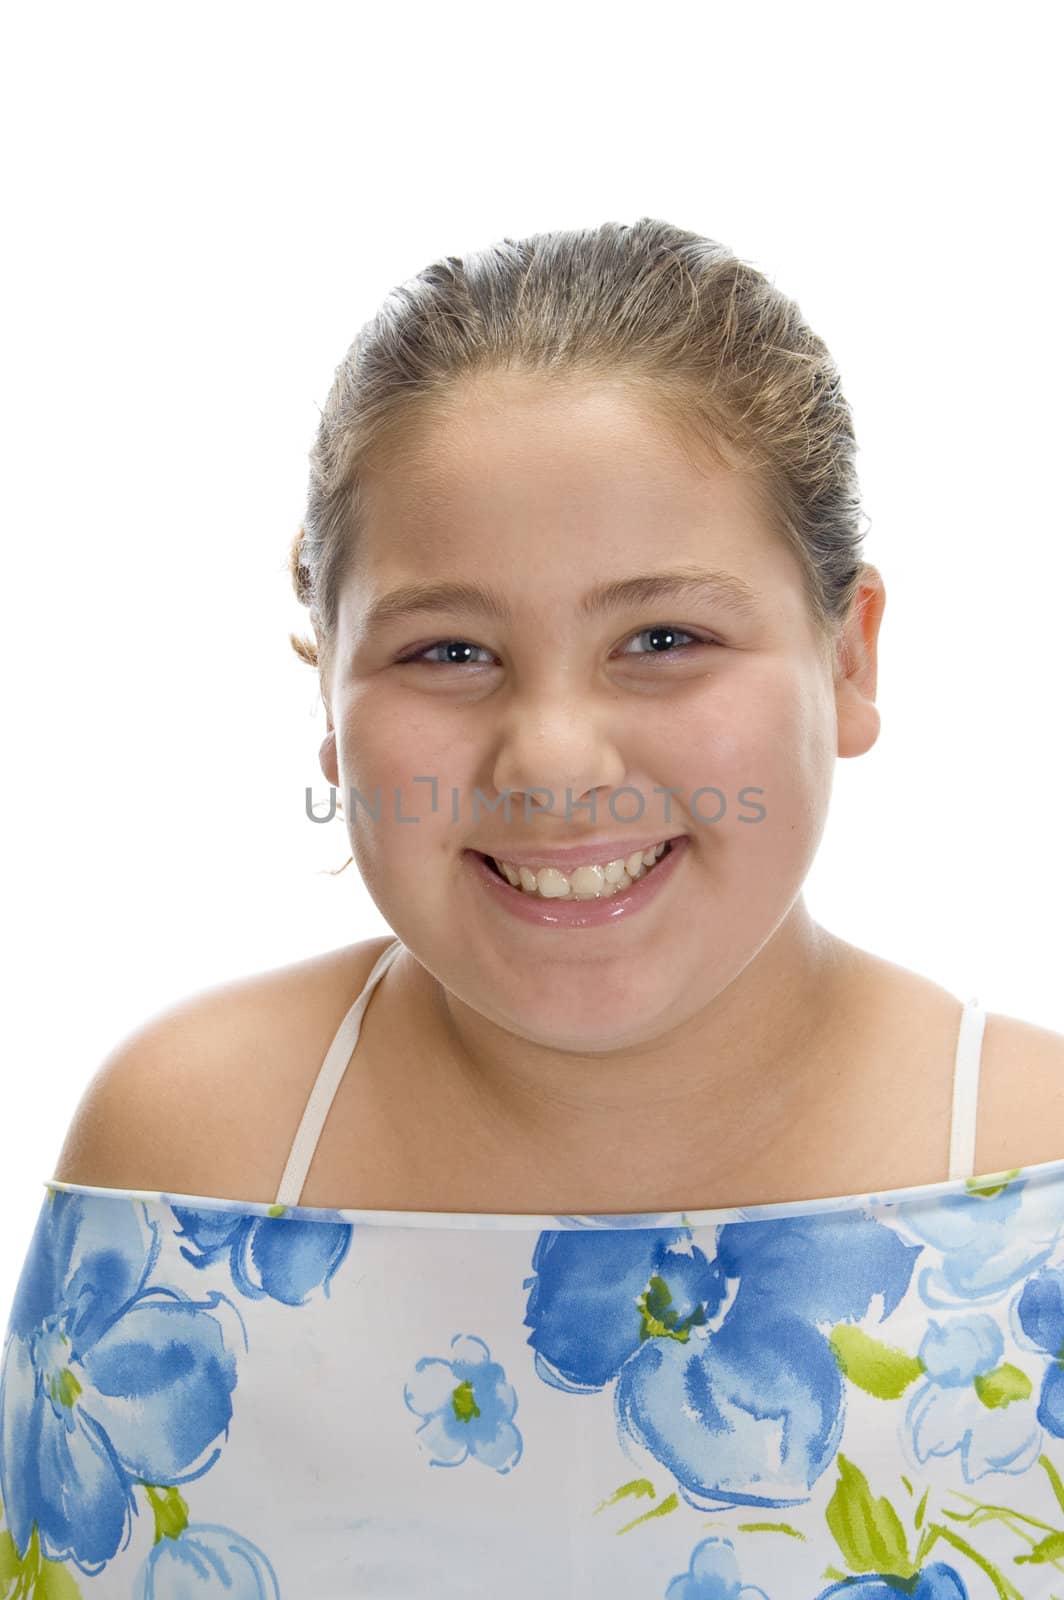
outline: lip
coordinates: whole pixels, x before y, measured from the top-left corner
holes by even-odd
[[[490,867],[482,854],[472,849],[463,850],[462,857],[477,881],[484,886],[501,910],[526,923],[555,929],[572,929],[598,927],[625,920],[649,906],[665,889],[687,853],[688,836],[681,835],[671,840],[671,848],[646,875],[626,890],[607,898],[575,900],[543,899],[514,888]]]
[[[480,852],[491,856],[497,861],[505,861],[517,867],[524,866],[529,868],[552,867],[562,870],[584,864],[603,864],[616,859],[626,859],[637,850],[641,852],[667,840],[675,846],[678,836],[658,835],[641,838],[631,835],[627,839],[590,840],[583,844],[567,847],[519,847],[516,851],[506,846],[498,850],[487,848]]]

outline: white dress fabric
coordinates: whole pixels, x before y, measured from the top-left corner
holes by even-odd
[[[1006,1173],[971,1176],[984,1012],[968,1000],[957,1040],[949,1179],[894,1191],[688,1212],[582,1216],[335,1210],[298,1205],[306,1174],[372,992],[402,947],[397,940],[382,954],[326,1054],[274,1203],[48,1183],[9,1316],[0,1369],[0,1600],[353,1600],[891,1600],[1046,1600],[1064,1594],[1064,1158]]]

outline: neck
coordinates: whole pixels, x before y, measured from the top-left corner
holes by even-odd
[[[411,1016],[420,1019],[418,1059],[426,1063],[425,1094],[438,1104],[463,1109],[463,1124],[474,1148],[538,1172],[579,1170],[590,1159],[609,1159],[610,1149],[651,1153],[685,1167],[710,1158],[718,1171],[748,1160],[754,1139],[759,1155],[778,1142],[794,1142],[797,1121],[806,1121],[834,1090],[861,969],[861,954],[813,923],[800,897],[786,919],[747,965],[692,1016],[645,1042],[598,1054],[553,1050],[509,1031],[456,998],[416,962],[410,961]]]

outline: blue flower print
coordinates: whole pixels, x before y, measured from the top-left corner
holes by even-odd
[[[909,1205],[898,1217],[897,1228],[941,1251],[941,1264],[925,1266],[917,1279],[918,1291],[924,1303],[935,1308],[952,1308],[962,1302],[990,1304],[1043,1264],[1054,1254],[1064,1224],[1059,1187],[1001,1175],[996,1186],[983,1179],[984,1188]]]
[[[688,1503],[704,1509],[738,1505],[781,1507],[803,1503],[836,1452],[843,1432],[842,1377],[828,1340],[813,1325],[777,1306],[744,1309],[736,1302],[718,1330],[684,1344],[668,1338],[649,1339],[624,1366],[616,1382],[615,1413],[619,1426],[671,1472]]]
[[[1038,1421],[1056,1438],[1064,1437],[1064,1368],[1061,1364],[1061,1353],[1064,1349],[1064,1270],[1055,1267],[1043,1269],[1028,1281],[1017,1298],[1015,1316],[1028,1347],[1050,1358],[1045,1368],[1037,1410]]]
[[[165,1537],[153,1546],[137,1578],[131,1600],[190,1600],[194,1596],[209,1600],[280,1600],[280,1589],[274,1570],[260,1548],[222,1526],[207,1524],[189,1524],[176,1539]]]
[[[527,1316],[538,1376],[559,1389],[587,1393],[616,1378],[615,1414],[618,1427],[670,1470],[687,1502],[704,1511],[730,1505],[790,1506],[804,1501],[837,1450],[843,1427],[844,1386],[829,1336],[836,1323],[866,1318],[875,1302],[881,1321],[903,1300],[922,1247],[910,1245],[872,1217],[854,1211],[719,1226],[713,1260],[693,1242],[690,1229],[544,1232],[536,1243]]]
[[[958,1453],[964,1478],[970,1483],[991,1472],[1025,1473],[1036,1461],[1042,1446],[1042,1433],[1031,1396],[1032,1386],[1026,1375],[1012,1363],[1002,1364],[1005,1343],[998,1323],[987,1314],[975,1313],[940,1322],[930,1319],[918,1352],[927,1377],[912,1394],[904,1416],[914,1460],[923,1465],[931,1457]]]
[[[234,1285],[246,1296],[257,1299],[267,1296],[290,1306],[306,1305],[309,1292],[320,1285],[328,1298],[330,1281],[350,1249],[354,1225],[345,1222],[309,1221],[268,1216],[243,1215],[191,1208],[168,1200],[179,1227],[176,1237],[190,1239],[192,1248],[181,1246],[181,1254],[195,1267],[203,1269],[227,1253]]]
[[[533,1257],[534,1275],[522,1283],[530,1291],[524,1325],[533,1329],[527,1343],[534,1349],[536,1372],[549,1385],[567,1392],[590,1392],[603,1388],[650,1335],[669,1326],[674,1337],[716,1315],[725,1298],[727,1285],[720,1266],[691,1244],[688,1229],[643,1229],[602,1232],[593,1230],[549,1231],[539,1235]],[[653,1284],[667,1285],[668,1303],[657,1307]],[[659,1330],[656,1309],[666,1311]],[[651,1288],[644,1306],[640,1300]]]
[[[691,1558],[688,1571],[672,1579],[665,1592],[664,1600],[770,1600],[763,1589],[742,1584],[733,1545],[730,1540],[714,1536],[705,1539],[696,1546]]]
[[[724,1224],[717,1233],[716,1258],[728,1279],[738,1280],[738,1296],[748,1305],[752,1300],[772,1301],[815,1324],[863,1320],[877,1294],[884,1298],[879,1321],[890,1315],[907,1293],[922,1246],[907,1244],[889,1227],[870,1215],[853,1211]]]
[[[451,1344],[453,1359],[423,1357],[416,1363],[415,1374],[404,1387],[404,1400],[411,1411],[425,1419],[417,1432],[420,1446],[430,1455],[430,1466],[458,1466],[470,1456],[506,1475],[518,1463],[523,1449],[521,1435],[511,1420],[516,1410],[517,1397],[500,1364],[491,1360],[487,1344],[473,1335],[456,1335]]]
[[[936,1562],[922,1569],[915,1579],[901,1579],[877,1576],[861,1576],[840,1581],[820,1593],[816,1600],[843,1600],[903,1600],[959,1600],[969,1600],[969,1592],[961,1577],[954,1568],[944,1563]]]
[[[73,1560],[85,1575],[95,1576],[130,1534],[134,1483],[173,1484],[203,1475],[218,1457],[220,1445],[204,1460],[204,1454],[229,1427],[237,1373],[214,1310],[225,1297],[215,1293],[200,1304],[178,1290],[146,1284],[160,1249],[158,1231],[135,1201],[122,1207],[65,1191],[49,1191],[41,1210],[16,1291],[0,1380],[0,1497],[20,1559],[27,1551],[35,1523],[46,1560]]]

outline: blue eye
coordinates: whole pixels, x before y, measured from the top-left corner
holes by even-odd
[[[467,640],[451,639],[438,641],[413,654],[400,658],[397,664],[421,663],[432,651],[449,649],[454,646],[460,651],[475,651],[485,648],[471,645]],[[425,664],[451,666],[465,666],[477,664],[466,660],[429,662]],[[490,655],[490,650],[483,653]]]
[[[696,639],[693,635],[682,630],[666,625],[654,625],[633,636],[634,640],[649,636],[655,636],[661,639],[675,640],[677,636],[691,640],[696,644],[707,642]],[[648,651],[638,651],[633,653],[655,655],[670,654],[683,654],[685,650],[668,649],[664,650],[653,648]]]

